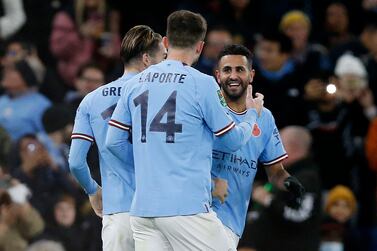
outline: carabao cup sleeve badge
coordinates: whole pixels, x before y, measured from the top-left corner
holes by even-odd
[[[227,107],[227,104],[223,95],[221,91],[222,90],[217,90],[217,92],[220,102],[223,107]]]

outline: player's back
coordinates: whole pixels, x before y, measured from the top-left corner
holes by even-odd
[[[149,68],[135,77],[126,92],[130,94],[126,102],[130,108],[132,124],[132,134],[135,160],[136,192],[131,210],[131,214],[138,216],[152,217],[195,214],[203,212],[208,212],[210,200],[210,177],[212,140],[212,132],[222,128],[231,122],[230,120],[220,122],[221,128],[210,128],[215,118],[207,115],[211,108],[206,96],[210,92],[216,93],[217,85],[212,77],[201,73],[190,67],[185,65],[178,61],[167,60]]]
[[[130,144],[128,150],[124,155],[124,159],[119,159],[108,150],[105,145],[108,123],[119,99],[123,91],[125,82],[136,74],[128,74],[110,83],[100,87],[86,96],[78,109],[86,109],[91,129],[98,148],[100,164],[101,178],[103,193],[103,202],[104,214],[110,214],[120,212],[128,212],[130,208],[133,196],[135,186],[134,181],[134,173],[133,162],[132,145]]]

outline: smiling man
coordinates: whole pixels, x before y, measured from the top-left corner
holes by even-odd
[[[281,161],[287,157],[286,151],[283,146],[271,112],[267,109],[263,108],[252,129],[252,137],[248,143],[240,149],[234,152],[230,150],[219,141],[215,139],[213,150],[212,177],[215,182],[215,187],[213,193],[214,197],[212,206],[225,227],[227,233],[234,243],[234,248],[236,247],[244,229],[245,221],[253,183],[257,168],[257,162],[261,163],[265,168],[270,181],[280,189],[288,191],[292,196],[292,202],[299,207],[302,194],[304,189],[297,179],[289,175],[282,166]],[[219,56],[218,67],[216,71],[216,76],[228,106],[226,108],[235,122],[240,123],[247,112],[246,103],[247,92],[252,90],[248,86],[252,83],[255,72],[252,68],[251,61],[251,52],[245,47],[241,45],[230,45],[225,47]],[[229,186],[226,190],[226,182]]]

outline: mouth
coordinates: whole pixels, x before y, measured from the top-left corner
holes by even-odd
[[[238,81],[230,81],[227,83],[228,87],[233,88],[238,87],[242,84]]]

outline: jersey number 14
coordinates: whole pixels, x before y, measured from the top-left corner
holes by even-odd
[[[166,132],[166,143],[175,143],[175,133],[182,133],[182,124],[176,124],[175,121],[176,105],[176,101],[177,91],[173,91],[159,111],[153,119],[150,125],[149,132]],[[133,100],[136,107],[140,105],[141,113],[141,142],[144,143],[146,142],[146,126],[148,111],[148,100],[149,90],[147,90],[138,96]],[[165,114],[167,114],[167,122],[165,123],[161,122],[161,121]]]

